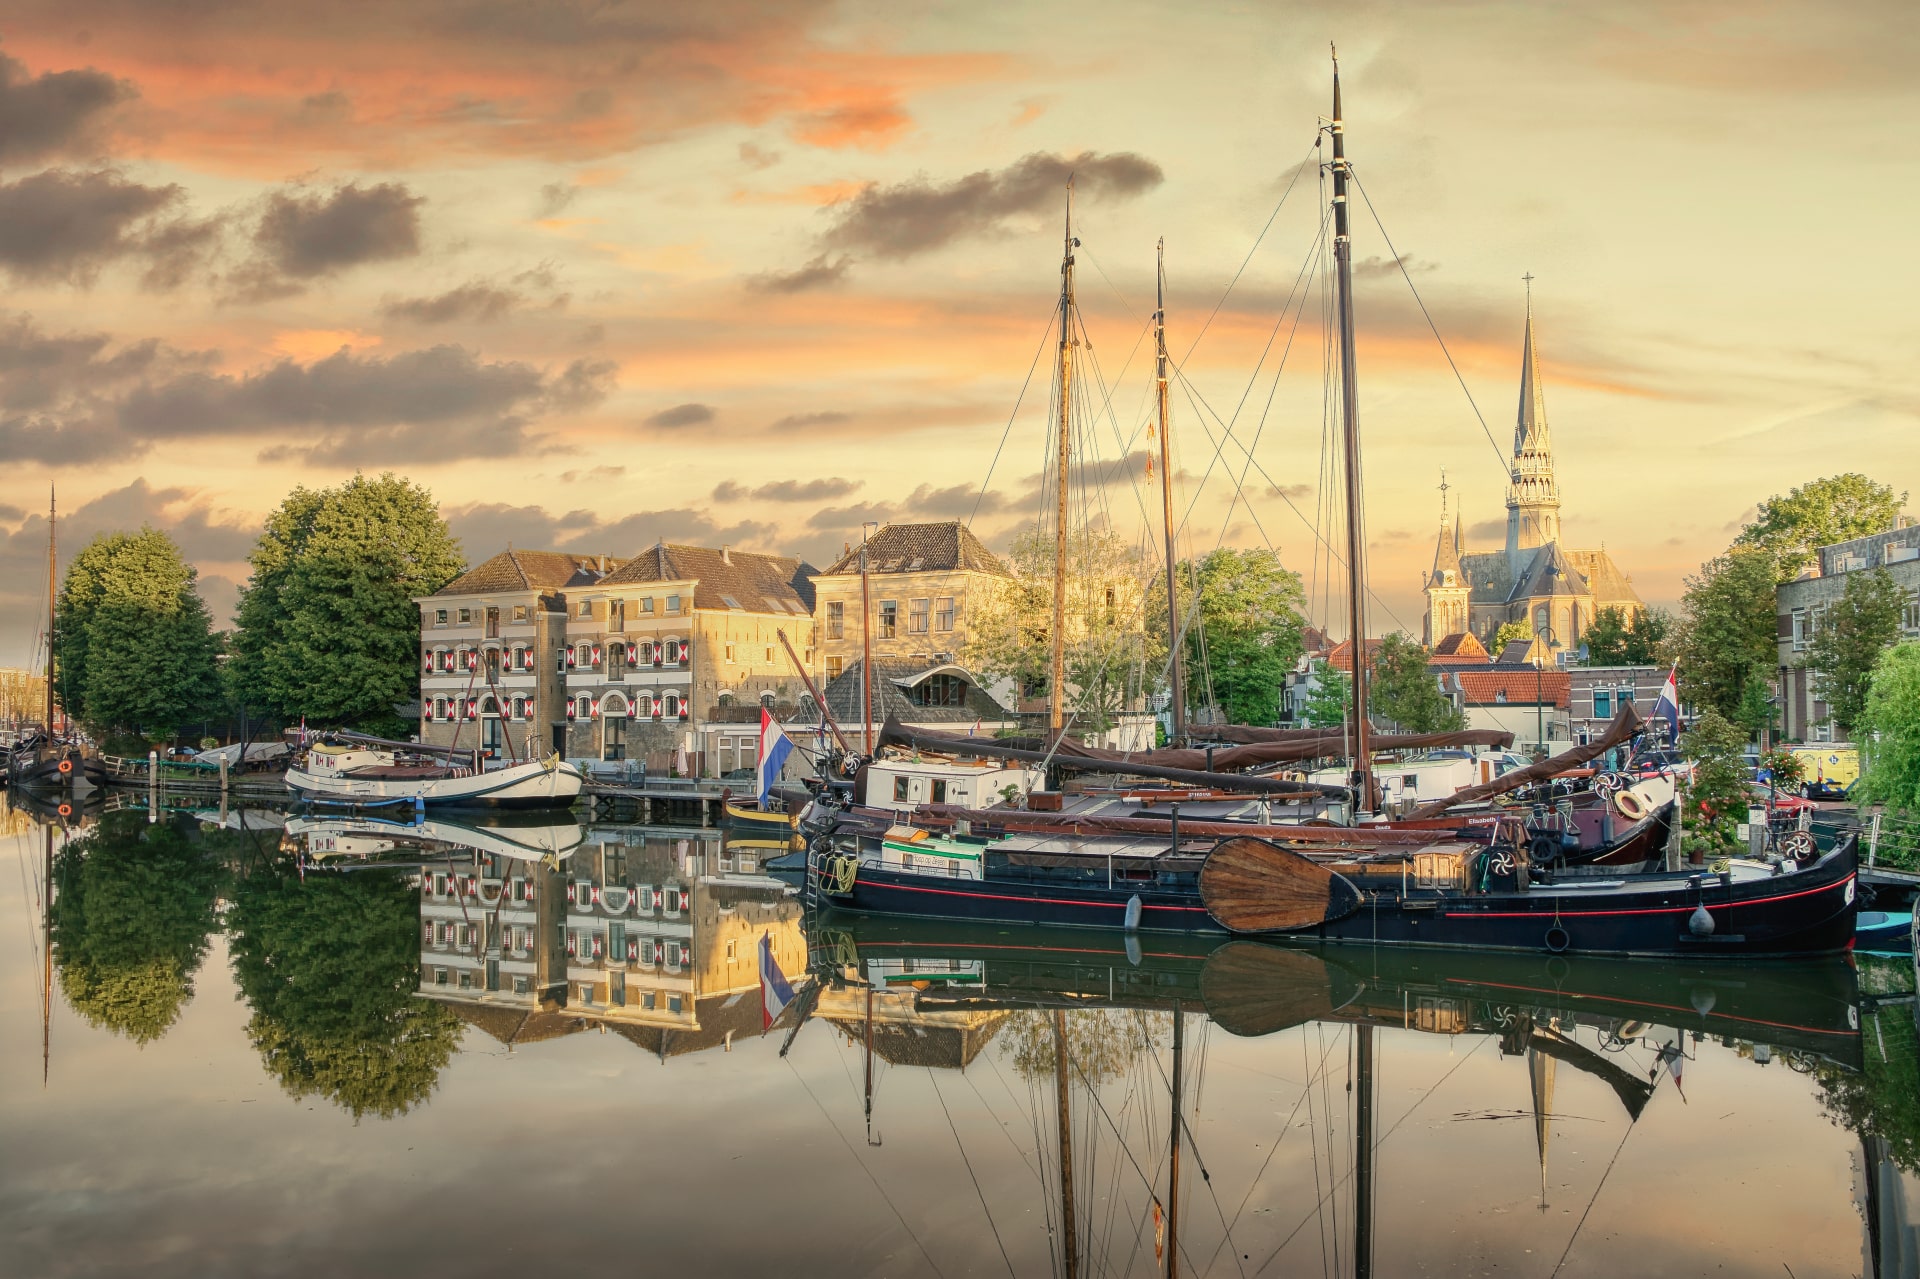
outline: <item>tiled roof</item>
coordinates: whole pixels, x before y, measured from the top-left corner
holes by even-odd
[[[1485,663],[1489,657],[1487,650],[1471,632],[1456,632],[1445,637],[1434,647],[1430,659],[1432,664],[1455,663]]]
[[[622,562],[618,558],[558,552],[509,550],[496,555],[463,573],[435,594],[442,595],[466,595],[527,590],[550,590],[592,583],[598,579],[601,565],[611,570]]]
[[[575,1033],[585,1028],[582,1024],[557,1012],[546,1011],[524,1004],[480,1002],[430,993],[428,997],[448,1008],[463,1021],[506,1045],[531,1043]]]
[[[694,604],[697,608],[811,616],[813,604],[812,567],[797,558],[735,550],[661,543],[634,556],[603,580],[606,585],[695,580]]]
[[[868,541],[869,573],[899,573],[929,571],[974,570],[1007,577],[1008,571],[998,558],[962,523],[956,521],[939,523],[887,524]],[[857,545],[821,575],[857,574],[860,567],[860,551]]]
[[[869,1030],[864,1021],[826,1017],[828,1023],[859,1040],[870,1034],[875,1055],[892,1065],[941,1069],[960,1069],[971,1063],[998,1034],[1011,1013],[1002,1009],[978,1014],[978,1020],[957,1024],[929,1019],[916,1023],[879,1022]]]
[[[892,716],[905,723],[969,723],[1009,719],[1013,716],[968,675],[969,686],[962,706],[919,706],[911,700],[906,690],[920,677],[945,668],[957,673],[960,668],[941,663],[932,665],[878,660],[874,661],[873,722],[880,725]],[[830,714],[837,722],[859,724],[862,716],[861,693],[862,661],[856,660],[822,690]]]
[[[1563,670],[1519,671],[1463,671],[1450,672],[1448,677],[1462,693],[1466,706],[1515,705],[1537,706],[1541,699],[1558,708],[1567,708],[1570,702],[1570,675]]]
[[[1328,655],[1327,662],[1334,668],[1350,673],[1353,668],[1352,648],[1350,640],[1342,640],[1332,648]],[[1369,667],[1373,666],[1383,641],[1379,638],[1369,638],[1366,642]]]
[[[1533,558],[1510,594],[1510,599],[1576,596],[1590,594],[1589,585],[1584,575],[1561,550],[1557,542],[1550,542],[1534,550]]]

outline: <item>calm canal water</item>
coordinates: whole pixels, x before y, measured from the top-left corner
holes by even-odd
[[[1289,948],[814,919],[763,862],[777,851],[674,828],[542,825],[437,830],[425,850],[376,828],[240,815],[111,814],[52,836],[51,962],[42,967],[47,828],[7,811],[0,988],[8,1032],[0,1044],[0,1271],[29,1276],[500,1275],[542,1274],[1149,1275],[1177,1269],[1191,1275],[1814,1276],[1914,1273],[1914,1235],[1906,1217],[1920,1127],[1911,970],[1904,961],[1730,968]],[[788,976],[816,973],[819,988],[764,1031],[757,958],[763,943]],[[1176,1221],[1167,1165],[1176,1080],[1186,1125]]]

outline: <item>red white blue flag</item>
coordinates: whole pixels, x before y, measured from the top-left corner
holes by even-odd
[[[759,971],[763,1009],[763,1029],[770,1029],[794,996],[793,989],[774,958],[769,935],[763,933],[759,949]]]
[[[784,765],[793,748],[793,744],[769,710],[762,707],[757,774],[757,789],[759,806],[763,811],[767,809],[772,788],[779,778]]]
[[[1680,730],[1680,716],[1675,668],[1670,668],[1669,676],[1654,706],[1654,716],[1665,721],[1667,728],[1667,742],[1669,746],[1677,743]]]

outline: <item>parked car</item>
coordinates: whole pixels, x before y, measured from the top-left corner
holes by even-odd
[[[1857,780],[1845,782],[1830,778],[1817,778],[1803,782],[1801,790],[1806,799],[1831,802],[1845,800]]]

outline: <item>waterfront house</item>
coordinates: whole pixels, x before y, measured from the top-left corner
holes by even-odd
[[[1826,608],[1843,595],[1849,574],[1883,568],[1906,595],[1900,636],[1907,639],[1920,638],[1920,526],[1903,514],[1892,529],[1820,548],[1814,564],[1797,580],[1779,585],[1776,596],[1779,699],[1785,738],[1797,742],[1831,742],[1837,738],[1826,701],[1821,697],[1818,677],[1805,666],[1806,650]]]
[[[722,776],[755,767],[760,707],[786,718],[810,710],[803,680],[779,639],[782,631],[802,664],[812,664],[815,647],[811,567],[796,558],[662,542],[632,557],[605,576],[567,594],[565,674],[568,757],[643,761],[651,772],[685,765],[691,776]]]
[[[1568,714],[1570,681],[1567,670],[1535,667],[1508,667],[1476,670],[1462,668],[1445,673],[1443,687],[1466,716],[1468,729],[1489,729],[1512,733],[1518,750],[1555,752],[1566,748],[1570,741]]]
[[[1654,726],[1653,731],[1664,732],[1664,722],[1653,718],[1652,711],[1667,680],[1667,667],[1647,665],[1581,666],[1568,668],[1570,693],[1569,714],[1572,740],[1582,745],[1602,735],[1613,717],[1623,706],[1632,705]]]
[[[959,521],[939,523],[884,524],[867,543],[870,645],[876,666],[883,662],[925,670],[958,661],[967,644],[971,611],[1003,586],[1010,576],[1004,564]],[[814,605],[819,637],[817,670],[824,688],[863,655],[861,548],[855,544],[839,560],[813,577]]]
[[[421,611],[420,633],[421,685],[419,740],[430,744],[481,748],[489,758],[528,757],[566,748],[566,702],[562,660],[567,638],[567,592],[595,584],[622,562],[606,556],[509,549],[468,570],[433,595],[415,599]]]

